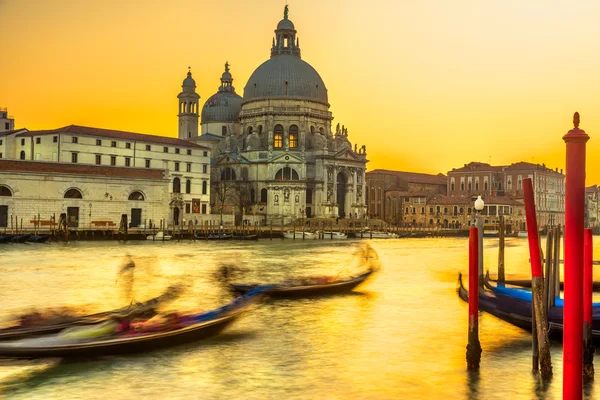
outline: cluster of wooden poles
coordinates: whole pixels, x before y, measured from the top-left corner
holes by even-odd
[[[566,144],[566,160],[564,262],[563,352],[563,399],[576,400],[583,399],[583,380],[593,379],[594,373],[593,365],[592,322],[593,260],[592,230],[584,228],[586,149],[586,143],[589,137],[583,130],[579,129],[579,114],[575,113],[573,121],[575,126],[563,138]],[[560,231],[549,233],[546,251],[546,276],[544,280],[542,264],[543,257],[541,252],[537,226],[532,179],[527,177],[523,183],[532,276],[532,306],[534,349],[533,365],[535,371],[539,369],[542,379],[549,379],[552,375],[552,367],[549,348],[547,310],[552,305],[558,291],[559,279],[558,268]],[[478,264],[479,254],[477,235],[477,228],[472,227],[470,232],[469,249],[469,330],[467,350],[467,365],[470,370],[479,370],[481,347],[478,337],[478,303],[480,283],[480,272]]]

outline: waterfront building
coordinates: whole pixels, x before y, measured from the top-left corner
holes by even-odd
[[[164,206],[170,202],[169,184],[170,178],[164,170],[147,168],[87,165],[82,163],[71,163],[2,159],[0,163],[0,228],[18,229],[22,228],[30,230],[36,226],[43,230],[58,226],[60,214],[65,214],[67,225],[71,228],[113,230],[117,228],[123,215],[127,215],[128,227],[143,227],[152,223],[156,226],[160,220],[168,221],[169,217],[169,208]]]
[[[460,229],[464,229],[474,223],[474,220],[477,215],[474,205],[477,196],[458,195],[458,196],[436,195],[430,198],[427,204],[427,211],[428,213],[422,226]],[[485,203],[484,209],[480,213],[483,220],[484,227],[497,227],[500,221],[500,216],[504,216],[506,233],[510,233],[525,229],[525,220],[524,203],[508,197],[509,196],[499,196],[485,195],[481,197]]]
[[[380,218],[396,224],[405,223],[411,223],[422,207],[427,203],[427,199],[436,194],[446,194],[447,177],[442,174],[435,175],[422,173],[377,169],[366,173],[367,190],[366,191],[368,214],[370,218]]]
[[[586,188],[585,213],[585,224],[586,228],[590,228],[594,230],[595,233],[597,233],[600,226],[599,222],[600,212],[599,206],[600,194],[600,188],[597,184]]]
[[[333,118],[324,81],[315,69],[302,59],[299,42],[294,24],[288,17],[288,9],[286,5],[283,19],[277,24],[269,58],[255,70],[245,84],[243,98],[236,94],[228,62],[226,64],[218,92],[208,99],[202,109],[202,135],[192,141],[214,147],[211,201],[215,212],[236,214],[238,221],[246,215],[252,215],[265,221],[286,222],[298,217],[362,217],[365,212],[365,173],[367,160],[366,146],[358,147],[350,142],[347,128],[338,124],[332,129]]]
[[[52,163],[86,166],[72,174],[80,178],[86,171],[95,179],[87,181],[87,186],[97,184],[96,188],[80,188],[75,180],[71,186],[83,193],[106,193],[114,199],[115,195],[108,189],[119,176],[121,170],[147,169],[153,171],[152,180],[157,174],[167,179],[160,180],[168,194],[168,199],[161,195],[166,214],[158,211],[154,214],[163,216],[166,224],[170,226],[177,226],[187,221],[201,222],[210,218],[210,149],[188,141],[167,137],[71,125],[57,129],[39,131],[15,130],[1,137],[6,143],[5,159],[34,163],[23,163],[23,174],[30,174],[29,184],[39,178],[40,187],[46,186],[45,175]],[[0,185],[13,194],[11,204],[2,204],[16,209],[7,211],[10,216],[21,208],[17,207],[20,194],[28,191],[21,190],[19,182],[9,179],[11,174],[4,171],[0,176]],[[139,191],[148,203],[156,204],[155,193],[144,193],[137,182],[126,189],[120,186],[111,191],[120,192],[119,198],[125,197],[123,191],[131,193]],[[140,217],[140,211],[127,211],[129,221],[135,222],[132,227],[141,226],[146,217],[145,213]],[[65,194],[43,191],[40,201],[55,205],[56,196],[60,197]],[[65,204],[61,209],[54,209],[52,213],[64,213],[68,211]],[[103,171],[104,183],[98,182],[98,171]],[[32,165],[38,165],[37,174]],[[139,179],[143,179],[144,174],[138,174]],[[89,194],[93,199],[99,196]]]
[[[532,178],[537,214],[537,221],[540,226],[551,224],[564,224],[565,177],[561,170],[548,168],[543,164],[536,164],[524,162],[519,162],[506,166],[493,166],[486,163],[472,162],[461,167],[448,171],[448,196],[465,196],[482,195],[484,199],[486,195],[497,196],[507,196],[512,200],[523,201],[523,179]]]

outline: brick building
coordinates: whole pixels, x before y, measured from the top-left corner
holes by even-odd
[[[436,175],[412,172],[377,169],[365,174],[366,186],[367,212],[371,218],[380,218],[395,224],[404,223],[412,221],[413,209],[418,210],[426,205],[428,198],[435,194],[446,194],[447,178],[442,174]]]

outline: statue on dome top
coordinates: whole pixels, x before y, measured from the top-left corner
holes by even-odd
[[[288,19],[288,13],[289,11],[287,3],[284,8],[284,19],[288,20],[286,19]]]
[[[225,72],[229,72],[229,64],[226,60],[225,67]]]

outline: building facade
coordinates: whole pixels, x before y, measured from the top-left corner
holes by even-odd
[[[168,178],[164,183],[165,189],[169,195],[164,204],[168,217],[164,219],[169,226],[177,226],[187,221],[201,221],[210,219],[210,149],[188,141],[172,138],[120,131],[70,125],[59,129],[39,131],[15,130],[0,137],[5,143],[6,151],[3,155],[5,159],[23,161],[37,161],[40,168],[48,168],[49,163],[80,165],[89,167],[84,171],[94,171],[95,167],[103,171],[111,171],[143,169],[153,170]],[[104,178],[108,184],[113,181],[113,175],[107,173]],[[101,169],[107,166],[114,168],[109,170]],[[109,191],[104,192],[111,196],[116,197]]]
[[[600,226],[599,222],[600,214],[599,202],[600,198],[600,188],[597,184],[586,188],[585,213],[585,224],[586,228],[591,228],[596,233],[598,233]]]
[[[429,198],[436,194],[446,194],[447,177],[442,174],[435,175],[402,171],[397,171],[378,169],[366,173],[366,193],[368,213],[370,218],[379,218],[395,224],[403,224],[412,223],[413,209],[419,209],[424,206]]]
[[[169,184],[169,177],[163,170],[139,168],[121,168],[113,166],[103,166],[37,161],[9,160],[0,160],[0,228],[16,229],[37,227],[47,229],[58,226],[60,214],[64,214],[69,228],[98,229],[115,229],[125,214],[129,227],[143,227],[158,226],[159,221],[168,222],[169,216],[169,208],[164,206],[170,201]]]
[[[528,178],[532,179],[537,215],[538,226],[557,224],[564,224],[565,177],[561,170],[548,168],[543,164],[536,164],[524,162],[520,162],[505,166],[492,166],[486,163],[472,162],[460,168],[455,168],[448,172],[448,196],[457,196],[490,195],[495,197],[506,196],[512,200],[523,201],[523,179]]]

